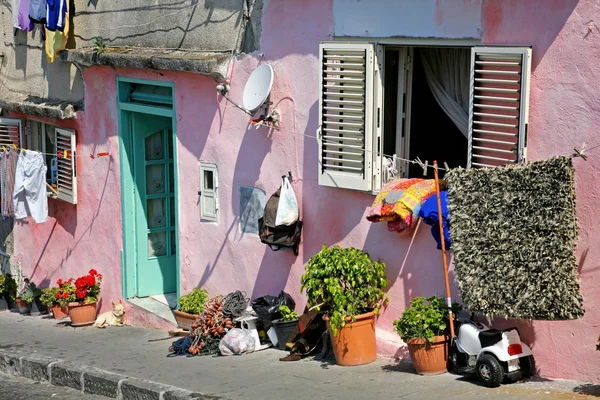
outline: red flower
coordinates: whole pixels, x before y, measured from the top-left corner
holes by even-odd
[[[88,275],[84,277],[86,283],[88,287],[89,287],[93,286],[96,282],[96,280],[93,275]]]
[[[66,299],[69,297],[69,293],[68,292],[64,292],[63,294],[63,298]]]
[[[57,284],[59,287],[63,284],[63,280],[62,279],[58,279]]]
[[[77,298],[82,299],[84,299],[87,295],[87,289],[78,289],[76,292],[76,294]]]
[[[97,277],[100,281],[103,277],[101,274],[97,274]]]
[[[57,292],[55,297],[58,299],[60,299],[62,295],[62,294],[61,292]]]
[[[83,276],[79,278],[76,279],[75,284],[76,288],[81,289],[85,288],[86,286],[86,282]]]
[[[92,275],[97,275],[97,271],[94,269],[90,269],[89,274]]]

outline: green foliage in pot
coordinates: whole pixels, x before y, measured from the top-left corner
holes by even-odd
[[[416,338],[424,339],[429,343],[433,342],[435,336],[445,335],[449,334],[449,323],[448,310],[443,298],[435,297],[417,297],[412,300],[409,308],[406,309],[398,320],[394,321],[394,326],[403,341],[407,342],[409,339]],[[452,308],[455,315],[460,311],[461,307],[458,303],[453,303]]]
[[[28,279],[25,279],[25,285],[19,296],[20,298],[30,304],[37,298],[41,296],[42,292],[35,284]]]
[[[379,313],[383,301],[388,301],[384,291],[388,284],[385,274],[385,263],[373,261],[365,251],[350,247],[342,248],[337,245],[329,247],[324,245],[321,251],[313,256],[305,266],[306,273],[301,278],[301,290],[305,290],[308,297],[309,304],[319,309],[323,307],[329,316],[331,329],[335,336],[346,323],[346,317],[350,317],[352,322],[356,321],[355,316],[371,311]]]
[[[0,275],[0,295],[4,295],[9,296],[13,300],[15,300],[17,295],[17,284],[10,274]]]
[[[179,302],[179,310],[186,313],[193,314],[199,314],[203,311],[205,303],[208,299],[208,294],[207,290],[203,289],[195,288],[192,292],[180,297]]]
[[[298,315],[295,311],[290,309],[288,306],[282,305],[278,308],[282,316],[282,321],[285,322],[289,322],[298,320]]]
[[[42,289],[42,293],[40,297],[40,302],[48,307],[51,307],[55,305],[59,305],[59,301],[57,298],[57,293],[59,292],[59,288],[57,287],[51,287],[53,288],[48,288]]]

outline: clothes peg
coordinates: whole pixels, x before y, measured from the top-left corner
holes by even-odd
[[[426,159],[423,169],[423,176],[426,176],[427,174],[428,165],[428,161]]]
[[[443,162],[444,167],[446,171],[446,172],[450,170],[450,169],[447,163],[445,162]]]
[[[585,154],[586,148],[587,147],[585,141],[582,145],[581,149],[578,149],[574,148],[575,154],[573,154],[573,157],[580,157],[585,161],[587,161],[587,155]]]
[[[6,146],[3,145],[2,148],[3,151],[6,151]]]
[[[13,143],[12,145],[14,150],[17,150],[17,148],[15,144]]]
[[[97,156],[100,157],[108,156],[111,154],[108,152],[100,152],[102,153],[98,153]]]

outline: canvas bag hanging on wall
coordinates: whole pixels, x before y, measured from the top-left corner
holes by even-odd
[[[298,219],[299,210],[295,194],[287,176],[283,176],[278,207],[277,210],[275,225],[278,226],[284,225],[289,226],[296,222]]]

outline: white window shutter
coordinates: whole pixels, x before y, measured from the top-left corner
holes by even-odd
[[[77,204],[77,185],[76,162],[76,135],[75,131],[56,127],[55,132],[55,137],[56,149],[58,157],[58,171],[57,184],[58,194],[57,199],[65,201],[73,204]]]
[[[319,145],[319,185],[366,191],[372,190],[373,136],[373,78],[375,50],[373,43],[347,43],[325,42],[320,44],[320,85],[318,141]]]
[[[529,89],[531,65],[531,47],[474,47],[472,51],[471,64],[471,89],[470,94],[468,167],[490,167],[523,163],[526,158],[526,150],[528,121]]]
[[[200,166],[200,212],[201,220],[214,222],[218,222],[219,207],[218,188],[218,183],[217,168],[215,164],[201,163]]]
[[[24,143],[24,133],[22,127],[22,121],[18,119],[8,118],[0,118],[0,149],[2,148],[1,146],[12,147],[13,143],[17,148],[22,148],[21,144]]]

